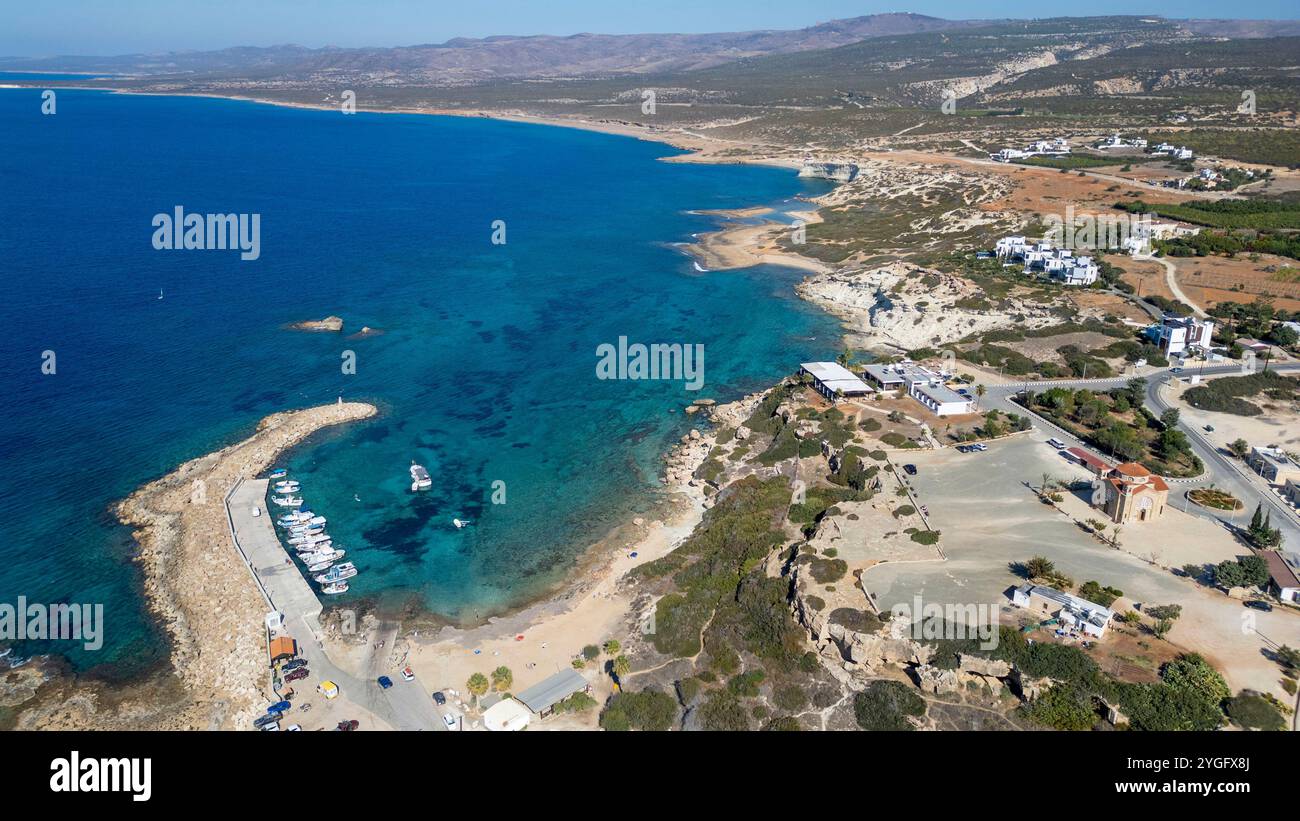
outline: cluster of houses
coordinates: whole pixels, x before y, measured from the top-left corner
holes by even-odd
[[[1055,247],[1048,240],[1029,240],[1023,236],[1010,236],[998,239],[994,250],[995,256],[1006,264],[1023,264],[1025,272],[1040,272],[1067,285],[1090,285],[1098,281],[1099,267],[1091,256],[1075,256],[1073,251]]]
[[[1004,148],[997,152],[989,155],[992,160],[1005,163],[1034,156],[1062,156],[1070,153],[1071,149],[1067,140],[1061,136],[1044,140],[1037,140],[1026,145],[1024,149]]]
[[[976,409],[976,401],[965,387],[950,388],[951,375],[937,372],[908,361],[895,364],[869,364],[860,375],[839,364],[832,362],[801,363],[801,372],[811,377],[813,386],[820,394],[833,402],[843,398],[868,397],[879,392],[903,392],[938,416],[947,416],[973,413]]]
[[[1128,138],[1122,138],[1118,132],[1109,137],[1094,144],[1093,148],[1100,151],[1117,150],[1123,150],[1130,151],[1134,149],[1146,151],[1155,156],[1168,156],[1176,160],[1190,160],[1194,158],[1194,152],[1185,146],[1178,146],[1165,142],[1149,147],[1146,139],[1140,137]]]

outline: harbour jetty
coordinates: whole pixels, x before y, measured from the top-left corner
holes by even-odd
[[[171,641],[170,665],[184,695],[164,712],[145,693],[137,700],[103,700],[89,697],[61,705],[33,705],[21,715],[19,727],[80,728],[226,729],[247,727],[266,702],[267,662],[264,621],[268,607],[260,587],[232,540],[225,499],[229,491],[267,471],[280,454],[322,428],[369,418],[378,412],[370,403],[339,403],[274,414],[262,419],[252,437],[182,464],[172,472],[138,489],[115,508],[119,520],[134,528],[148,605],[164,626]]]

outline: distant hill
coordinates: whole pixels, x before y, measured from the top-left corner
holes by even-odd
[[[58,56],[35,58],[0,58],[0,67],[13,70],[96,72],[137,75],[179,74],[194,75],[236,74],[263,79],[272,75],[301,76],[328,72],[379,76],[390,74],[415,83],[453,84],[509,77],[569,77],[699,69],[719,65],[739,58],[833,48],[875,37],[966,28],[986,24],[990,21],[955,21],[908,13],[889,13],[837,20],[797,30],[768,30],[706,34],[658,34],[543,36],[500,36],[481,39],[458,38],[442,43],[393,48],[308,48],[292,45],[113,56]]]

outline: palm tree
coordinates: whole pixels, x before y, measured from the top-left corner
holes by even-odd
[[[620,655],[612,662],[612,669],[615,677],[621,682],[627,676],[630,671],[630,660],[624,655]]]
[[[506,691],[513,685],[513,675],[510,669],[505,666],[500,666],[493,671],[491,675],[493,688],[499,691]]]
[[[987,389],[984,384],[980,383],[975,386],[975,392],[978,399],[982,399],[987,393]]]
[[[474,697],[476,704],[478,698],[486,694],[489,688],[489,683],[487,678],[481,673],[474,673],[469,678],[467,682],[467,689]]]

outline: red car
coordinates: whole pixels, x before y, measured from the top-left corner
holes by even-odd
[[[337,731],[354,731],[358,729],[359,725],[359,721],[355,720],[340,721],[337,726]]]
[[[284,678],[284,682],[294,682],[306,678],[310,672],[305,668],[299,668],[288,673]]]

